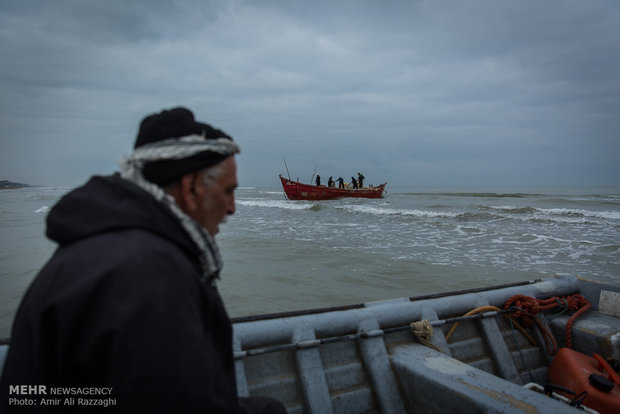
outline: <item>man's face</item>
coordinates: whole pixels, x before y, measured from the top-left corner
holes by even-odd
[[[238,185],[237,180],[237,173],[236,162],[234,156],[230,156],[216,166],[221,169],[221,173],[211,180],[210,186],[201,181],[200,185],[204,187],[200,193],[204,195],[200,201],[202,207],[196,213],[195,220],[214,237],[219,231],[219,224],[225,221],[227,215],[232,215],[235,211],[234,191]]]

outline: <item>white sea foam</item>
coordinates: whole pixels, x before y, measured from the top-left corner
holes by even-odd
[[[562,217],[561,222],[575,222],[574,219],[580,217],[580,218],[587,217],[603,219],[620,220],[620,211],[595,211],[582,209],[568,208],[553,208],[531,207],[520,207],[508,205],[502,205],[500,206],[486,206],[486,208],[512,214],[513,213],[518,213],[525,214],[530,213],[537,214],[537,218],[547,217],[551,220],[558,220],[558,217]],[[529,216],[525,215],[525,219]],[[507,216],[501,215],[503,217]]]
[[[43,206],[33,212],[35,213],[47,213],[49,211],[49,207],[48,206]]]
[[[283,200],[275,200],[249,199],[241,200],[237,199],[236,204],[244,206],[257,207],[274,208],[278,208],[290,210],[306,210],[311,209],[316,205],[311,203],[294,203],[289,201]]]
[[[490,205],[492,206],[484,206],[487,208],[496,210],[509,211],[523,210],[524,208],[525,207],[520,207],[508,205],[504,205],[496,206]]]
[[[405,216],[428,217],[445,217],[443,218],[457,217],[460,213],[440,212],[435,212],[426,210],[408,209],[378,208],[380,207],[358,205],[349,205],[342,208],[353,212],[380,215],[398,215]]]
[[[484,231],[481,227],[468,225],[467,226],[463,225],[457,225],[455,230],[460,234],[465,236],[466,235],[476,235],[480,233],[485,232]]]
[[[536,209],[541,212],[550,214],[555,215],[562,215],[581,216],[616,220],[620,220],[620,212],[616,211],[593,211],[580,209],[560,208],[551,208],[547,209],[543,208]]]

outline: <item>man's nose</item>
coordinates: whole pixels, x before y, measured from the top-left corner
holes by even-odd
[[[230,199],[227,211],[228,216],[229,215],[233,215],[235,212],[235,199],[233,195]]]

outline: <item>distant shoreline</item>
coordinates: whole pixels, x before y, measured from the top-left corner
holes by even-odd
[[[6,180],[0,180],[0,190],[15,189],[27,187],[30,187],[30,185],[21,183],[18,183]]]

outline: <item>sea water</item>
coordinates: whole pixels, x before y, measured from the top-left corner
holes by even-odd
[[[218,286],[231,316],[236,316],[351,304],[543,278],[559,274],[573,274],[584,278],[620,284],[620,188],[539,188],[467,189],[463,188],[417,189],[388,188],[384,199],[344,199],[314,202],[286,200],[280,188],[244,188],[236,191],[236,214],[221,226],[217,238],[224,260],[224,268]],[[55,249],[54,243],[45,238],[45,218],[49,210],[69,188],[29,187],[0,192],[0,338],[9,336],[13,316],[25,290]]]

